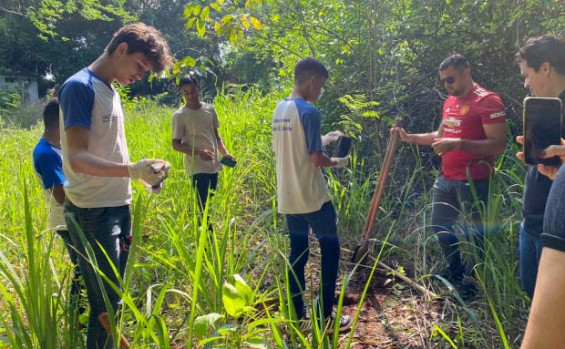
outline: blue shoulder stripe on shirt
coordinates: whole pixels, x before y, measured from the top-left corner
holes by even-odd
[[[321,115],[317,108],[307,102],[303,99],[296,99],[295,102],[298,112],[299,117],[305,133],[307,146],[309,153],[320,152],[323,150],[321,139]]]
[[[91,123],[92,112],[94,104],[94,89],[92,83],[93,74],[89,69],[85,68],[68,79],[61,88],[59,95],[60,103],[64,118],[64,128],[66,129],[71,126],[79,126],[90,129]]]

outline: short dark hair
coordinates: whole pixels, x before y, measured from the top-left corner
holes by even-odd
[[[301,84],[309,78],[313,76],[326,79],[329,77],[329,73],[326,67],[319,61],[309,56],[308,58],[300,60],[296,65],[294,69],[294,80],[295,84]]]
[[[198,87],[198,83],[195,77],[190,74],[185,74],[179,81],[178,86],[181,87],[185,85],[194,85],[197,87]]]
[[[549,62],[560,75],[565,75],[565,43],[561,37],[552,35],[544,35],[537,37],[533,37],[527,40],[523,47],[518,51],[515,57],[518,63],[525,61],[527,65],[532,68],[537,72],[542,64],[545,62]]]
[[[465,56],[461,54],[453,54],[442,61],[439,66],[439,71],[442,71],[451,67],[456,68],[454,69],[461,70],[465,69],[470,68],[470,67],[469,63]]]
[[[48,102],[44,108],[43,113],[43,117],[44,125],[45,129],[50,129],[59,128],[59,102],[57,98],[51,98]]]
[[[107,54],[112,54],[118,46],[120,44],[125,42],[128,45],[127,54],[142,53],[149,62],[151,66],[151,70],[155,72],[160,72],[169,68],[172,64],[172,58],[168,44],[159,31],[153,27],[139,22],[124,26],[114,33],[113,37],[106,48]]]

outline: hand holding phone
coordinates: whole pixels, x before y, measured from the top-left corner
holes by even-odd
[[[235,167],[237,163],[235,159],[227,157],[222,157],[222,160],[221,158],[220,163],[229,167]]]
[[[524,99],[523,118],[523,131],[524,141],[523,145],[524,159],[525,163],[531,165],[543,164],[549,166],[560,166],[561,160],[557,155],[549,158],[543,158],[541,155],[550,145],[561,145],[562,104],[561,100],[557,98],[527,97]]]
[[[342,158],[346,157],[349,153],[351,146],[352,140],[353,139],[347,136],[343,135],[338,137],[338,142],[333,152],[332,157],[338,158]]]

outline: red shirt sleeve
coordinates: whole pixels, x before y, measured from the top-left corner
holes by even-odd
[[[485,97],[485,100],[481,104],[482,109],[481,116],[481,120],[482,124],[491,124],[504,123],[506,119],[505,110],[504,104],[498,95],[494,94]]]

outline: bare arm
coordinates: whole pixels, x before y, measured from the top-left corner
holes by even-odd
[[[524,338],[521,349],[553,348],[560,348],[565,342],[565,310],[565,274],[562,267],[565,263],[565,252],[549,248],[544,248],[542,252],[533,300]]]
[[[179,139],[173,139],[172,141],[172,145],[173,149],[182,153],[190,155],[199,155],[199,151],[195,149],[194,149],[189,145],[185,143],[184,143]]]
[[[416,145],[420,145],[431,146],[435,139],[443,136],[443,127],[442,125],[435,131],[427,133],[413,134],[407,134],[404,128],[398,127],[393,127],[390,132],[398,132],[400,140],[404,142],[418,144]]]
[[[59,204],[63,204],[65,200],[65,193],[63,187],[63,185],[54,185],[52,188],[52,195]]]
[[[441,156],[455,149],[459,149],[469,153],[485,156],[496,156],[502,154],[506,148],[507,138],[506,123],[499,123],[497,124],[487,124],[483,125],[486,138],[482,140],[470,140],[458,138],[438,138],[431,146],[437,154]]]
[[[65,130],[68,152],[69,161],[73,170],[77,172],[94,176],[105,177],[129,177],[128,168],[127,164],[121,164],[109,161],[98,157],[89,152],[88,153],[89,135],[89,130],[79,126],[71,126]]]
[[[328,167],[335,166],[337,163],[329,157],[322,152],[314,152],[310,154],[310,159],[312,163],[316,166],[321,167]]]
[[[193,148],[188,144],[184,143],[179,139],[173,139],[172,143],[173,149],[186,154],[193,156],[199,156],[202,160],[207,161],[214,160],[215,154],[212,150],[208,149],[204,149],[200,150]]]
[[[507,142],[507,129],[505,123],[499,123],[497,124],[487,124],[483,125],[486,137],[484,140],[460,140],[461,143],[459,148],[464,151],[467,152],[481,155],[496,156],[503,154],[505,150]]]

